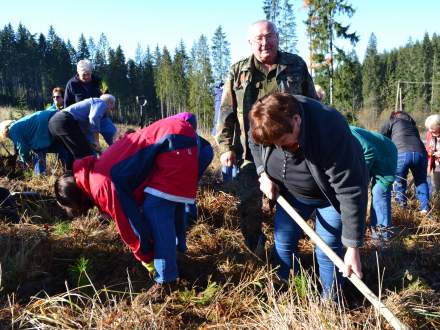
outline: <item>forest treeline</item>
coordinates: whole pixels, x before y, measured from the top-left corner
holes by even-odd
[[[196,113],[204,128],[210,128],[213,116],[213,86],[225,78],[230,64],[230,46],[220,25],[209,40],[204,34],[188,49],[182,40],[174,50],[169,50],[166,46],[161,49],[157,46],[152,50],[149,45],[138,45],[134,59],[127,59],[121,47],[112,48],[103,32],[97,41],[81,35],[76,46],[58,36],[52,26],[46,35],[32,33],[21,23],[15,30],[11,24],[7,24],[0,31],[0,104],[39,109],[43,109],[50,101],[51,90],[56,86],[63,86],[75,74],[77,61],[88,57],[94,64],[94,73],[101,77],[108,90],[117,97],[117,107],[113,115],[115,121],[125,123],[139,123],[139,108],[135,100],[139,94],[148,98],[147,113],[150,121],[185,110]],[[430,36],[426,33],[421,41],[409,41],[400,48],[378,53],[376,35],[371,34],[362,64],[354,51],[346,53],[339,50],[334,57],[331,77],[333,105],[353,122],[361,110],[366,109],[378,117],[382,111],[393,109],[396,105],[396,94],[406,111],[438,111],[440,107],[440,37],[435,34]],[[313,65],[314,80],[329,91],[330,83],[328,66]],[[307,37],[313,38],[313,30]],[[399,80],[401,89],[397,94]]]

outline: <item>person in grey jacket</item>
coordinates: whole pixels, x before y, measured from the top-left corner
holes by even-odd
[[[362,277],[359,249],[363,242],[368,194],[368,173],[361,146],[351,133],[345,118],[337,111],[310,98],[297,95],[293,96],[285,93],[273,93],[256,101],[250,114],[250,146],[259,177],[261,191],[273,201],[278,193],[284,196],[302,217],[307,219],[316,209],[316,233],[341,257],[343,244],[347,249],[344,260],[346,265],[343,275],[347,276],[352,272]],[[279,268],[278,273],[281,279],[287,280],[292,264],[292,256],[296,253],[298,241],[301,237],[303,231],[278,204],[275,215],[275,244],[274,255]],[[316,253],[324,297],[333,297],[335,290],[334,263],[317,247]]]

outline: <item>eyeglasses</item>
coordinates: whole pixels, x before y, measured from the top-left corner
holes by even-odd
[[[260,44],[265,40],[266,42],[270,40],[273,40],[276,36],[276,34],[272,33],[268,33],[270,34],[257,36],[251,40],[254,42]]]

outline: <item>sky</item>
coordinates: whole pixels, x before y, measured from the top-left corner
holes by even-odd
[[[172,52],[182,39],[188,50],[203,33],[210,41],[217,27],[221,25],[230,44],[232,63],[247,56],[251,53],[247,40],[247,27],[256,20],[263,19],[262,0],[225,0],[217,1],[195,0],[127,0],[121,1],[87,0],[61,1],[57,2],[45,0],[0,0],[0,28],[9,23],[16,29],[20,22],[32,33],[37,34],[42,33],[46,35],[50,25],[54,27],[57,34],[65,40],[69,39],[76,48],[81,32],[87,37],[92,37],[97,41],[102,32],[106,35],[112,47],[121,46],[127,58],[134,58],[136,48],[139,43],[144,50],[148,45],[153,51],[158,44],[161,49],[164,45]],[[405,45],[411,37],[413,41],[423,40],[424,32],[440,34],[440,25],[438,15],[440,11],[440,0],[407,1],[403,0],[353,0],[348,2],[357,10],[353,17],[343,21],[351,25],[351,31],[356,31],[361,38],[355,49],[361,61],[363,58],[371,32],[376,35],[379,52],[399,47]],[[294,8],[297,26],[298,52],[304,59],[308,59],[307,41],[304,22],[306,15],[302,0],[289,0]],[[350,46],[342,44],[346,50],[351,50]]]

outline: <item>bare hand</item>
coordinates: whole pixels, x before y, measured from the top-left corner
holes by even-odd
[[[348,277],[353,273],[354,273],[360,278],[364,277],[363,276],[361,267],[360,256],[359,248],[354,248],[348,247],[346,253],[344,257],[345,269],[339,271],[341,271],[342,272],[344,277]]]
[[[265,195],[265,196],[271,200],[275,200],[277,195],[279,191],[279,186],[275,183],[269,178],[265,172],[263,172],[260,176],[259,180],[260,184],[260,189]]]
[[[236,155],[234,151],[230,151],[223,153],[220,157],[220,161],[223,166],[233,166],[235,163],[236,159]]]

